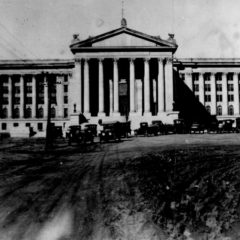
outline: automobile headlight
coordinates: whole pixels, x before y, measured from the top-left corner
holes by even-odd
[[[102,136],[105,136],[105,133],[102,133]]]

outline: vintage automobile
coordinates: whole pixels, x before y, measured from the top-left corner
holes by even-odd
[[[218,132],[221,133],[226,133],[235,132],[235,128],[233,126],[234,120],[230,119],[225,119],[227,120],[220,120],[218,126]]]
[[[160,134],[167,134],[167,132],[165,124],[162,124],[164,123],[160,120],[153,120],[152,123],[152,125],[157,125],[158,126],[158,130]]]
[[[189,130],[186,125],[185,121],[182,119],[175,119],[174,122],[174,132],[177,134],[185,134],[189,132]]]
[[[68,141],[69,145],[74,142],[79,144],[83,143],[87,143],[88,142],[93,143],[94,141],[94,135],[91,130],[87,129],[82,130],[81,126],[79,125],[73,125],[71,126],[70,126],[68,131],[67,134]]]
[[[235,121],[235,131],[238,133],[240,133],[240,118],[236,118]]]
[[[113,122],[109,123],[102,123],[103,129],[100,133],[99,135],[100,143],[104,142],[115,141],[120,141],[121,139],[121,126],[120,122]]]
[[[90,130],[94,136],[97,136],[97,124],[85,124],[84,129],[86,130]]]
[[[140,124],[140,128],[139,128],[135,130],[134,129],[135,136],[140,135],[142,135],[147,136],[148,134],[148,123],[146,122],[141,122]]]
[[[207,132],[210,133],[218,133],[219,131],[219,127],[218,129],[219,123],[217,120],[212,120],[207,126]]]
[[[205,129],[204,125],[203,124],[194,122],[191,126],[190,129],[190,133],[204,133]]]

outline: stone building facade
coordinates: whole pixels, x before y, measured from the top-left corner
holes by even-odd
[[[169,34],[168,39],[164,40],[159,36],[151,36],[126,27],[126,20],[122,18],[121,27],[109,32],[83,40],[79,39],[79,35],[74,35],[70,48],[73,54],[73,59],[67,60],[4,60],[0,60],[0,132],[10,132],[12,136],[28,136],[30,125],[37,132],[37,136],[44,136],[48,111],[47,104],[50,96],[51,102],[51,117],[54,124],[66,130],[69,125],[79,124],[79,117],[81,113],[92,123],[116,121],[131,121],[132,130],[138,128],[140,122],[146,121],[150,123],[154,120],[161,120],[166,123],[172,123],[175,118],[188,118],[189,122],[194,121],[203,121],[202,115],[216,115],[218,119],[239,117],[239,97],[240,59],[177,59],[173,57],[178,47],[173,35]],[[51,81],[51,89],[49,97],[48,85]]]

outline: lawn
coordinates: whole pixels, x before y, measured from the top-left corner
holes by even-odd
[[[239,202],[240,184],[239,163],[240,149],[237,142],[226,145],[211,140],[211,144],[205,144],[196,141],[191,145],[183,145],[181,138],[177,147],[170,146],[158,147],[157,142],[158,138],[139,138],[128,142],[104,144],[97,144],[82,147],[74,146],[69,147],[65,142],[58,142],[52,152],[44,153],[44,142],[40,140],[23,140],[11,141],[2,145],[0,152],[1,159],[0,172],[0,203],[1,239],[57,240],[62,239],[188,239],[229,239],[239,239],[240,233],[240,209]],[[136,149],[131,152],[130,143],[142,150],[143,141],[156,142],[153,147],[136,155]]]

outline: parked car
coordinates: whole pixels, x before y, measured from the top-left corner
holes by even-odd
[[[99,133],[100,143],[104,142],[115,141],[120,141],[121,139],[121,126],[120,122],[114,122],[110,123],[103,123],[103,130]]]
[[[91,130],[87,129],[82,130],[80,125],[74,125],[70,126],[68,131],[67,134],[68,141],[69,145],[74,142],[79,144],[83,143],[87,143],[88,142],[93,143],[94,141],[94,135]]]
[[[187,128],[185,121],[182,119],[175,119],[174,122],[174,132],[177,134],[184,134],[189,132],[189,130]]]
[[[218,126],[218,132],[221,133],[227,133],[234,132],[235,130],[233,126],[234,120],[230,119],[225,119],[227,120],[220,120]]]
[[[140,128],[135,130],[134,133],[135,131],[135,135],[142,135],[146,136],[148,131],[148,123],[146,122],[141,122],[140,124]]]
[[[152,125],[157,125],[158,127],[158,131],[159,129],[160,134],[167,134],[167,132],[165,124],[162,124],[164,123],[160,120],[154,120],[153,122],[152,120]]]
[[[240,133],[240,118],[236,118],[235,123],[236,124],[235,129],[237,133]]]
[[[197,122],[193,123],[190,129],[190,133],[204,133],[205,128],[203,124],[197,123],[195,123]]]
[[[85,124],[85,128],[86,130],[90,130],[94,136],[97,136],[97,124]]]

